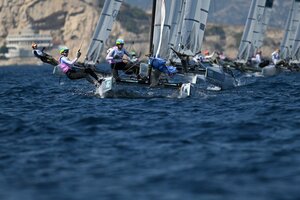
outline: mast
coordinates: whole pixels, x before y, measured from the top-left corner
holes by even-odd
[[[151,56],[153,55],[153,51],[154,47],[153,40],[154,30],[155,16],[156,4],[156,0],[153,0],[152,3],[152,16],[151,20],[150,35],[150,40],[149,51]]]

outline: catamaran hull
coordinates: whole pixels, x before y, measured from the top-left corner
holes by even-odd
[[[269,65],[265,67],[263,67],[261,72],[263,76],[267,77],[269,76],[273,76],[277,75],[281,72],[281,68],[277,66],[273,65]]]
[[[204,76],[205,80],[206,81],[211,84],[215,85],[221,88],[222,89],[227,89],[232,88],[236,86],[236,81],[234,77],[229,74],[224,72],[221,68],[213,67],[209,68],[206,68],[206,72]]]
[[[122,97],[127,98],[141,98],[158,97],[162,97],[185,98],[191,96],[191,83],[179,84],[170,84],[160,85],[156,87],[151,87],[147,84],[139,83],[134,80],[124,80],[120,82],[115,82],[111,76],[110,78],[105,78],[100,87],[96,88],[96,94],[103,98],[114,98],[118,97],[118,98]]]

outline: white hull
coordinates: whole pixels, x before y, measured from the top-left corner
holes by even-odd
[[[109,98],[118,97],[123,97],[127,98],[138,97],[168,97],[185,98],[191,96],[191,83],[186,83],[179,85],[174,84],[162,85],[155,87],[151,87],[147,84],[138,83],[137,81],[133,80],[128,80],[119,82],[115,82],[115,80],[111,77],[107,77],[109,78],[105,78],[100,87],[97,88],[95,93],[102,98],[111,97]]]
[[[273,65],[269,65],[263,68],[262,69],[261,74],[266,77],[270,76],[274,76],[279,74],[281,72],[281,68],[277,66]]]
[[[206,68],[205,79],[208,82],[221,88],[222,89],[227,89],[235,87],[237,84],[235,78],[229,74],[224,72],[222,68],[220,67],[208,67],[210,68]]]
[[[104,78],[100,86],[96,88],[96,92],[94,92],[102,98],[104,98],[108,92],[112,90],[113,89],[114,81],[112,77],[108,77]]]

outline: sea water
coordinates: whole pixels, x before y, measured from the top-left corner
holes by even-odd
[[[136,97],[103,99],[93,94],[95,89],[84,80],[72,81],[65,78],[60,79],[52,75],[52,66],[11,66],[0,68],[0,200],[65,199],[108,199],[133,200],[164,199],[168,200],[197,199],[246,199],[253,200],[300,199],[300,86],[300,73],[283,73],[275,77],[266,78],[260,77],[248,84],[228,90],[195,90],[192,97],[184,99],[174,98],[150,98]]]

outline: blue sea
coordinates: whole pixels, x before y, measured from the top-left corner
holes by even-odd
[[[63,78],[59,83],[58,77],[52,76],[52,66],[12,66],[0,68],[0,200],[121,200],[197,200],[201,199],[208,200],[300,200],[300,73],[283,73],[275,77],[266,78],[258,77],[250,83],[236,88],[220,91],[198,90],[189,98],[133,98],[101,98],[94,94],[94,88],[85,80],[71,81]]]

